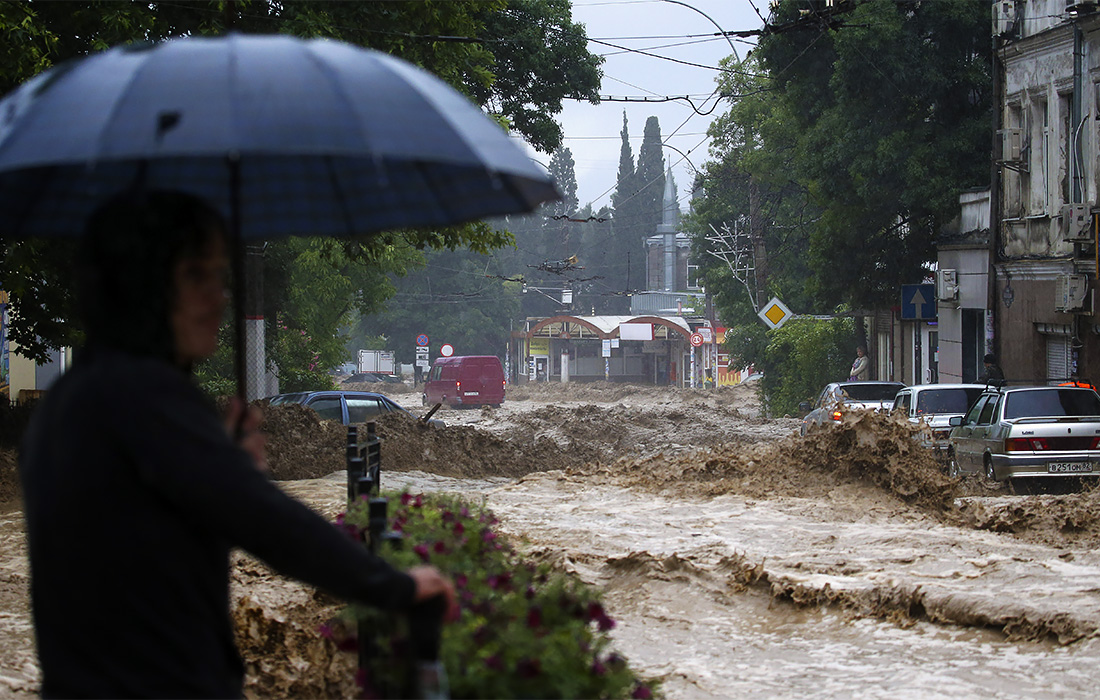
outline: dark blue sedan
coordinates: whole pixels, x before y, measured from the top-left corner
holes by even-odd
[[[334,390],[280,394],[267,399],[270,405],[299,404],[313,409],[323,419],[340,421],[345,425],[363,423],[371,420],[379,415],[394,412],[403,413],[417,420],[417,417],[386,396],[374,392],[352,391],[338,391]],[[438,427],[444,427],[444,422],[438,419],[431,419],[429,423]]]

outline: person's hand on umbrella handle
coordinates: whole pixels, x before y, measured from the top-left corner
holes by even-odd
[[[414,596],[414,602],[421,602],[442,595],[447,605],[443,620],[449,622],[456,621],[460,615],[460,610],[458,605],[453,582],[442,575],[439,570],[431,566],[418,566],[410,569],[405,572],[412,577],[416,585]]]
[[[266,436],[259,430],[262,420],[262,411],[256,406],[246,406],[241,398],[234,395],[230,400],[225,423],[227,431],[238,445],[242,449],[252,457],[258,469],[265,473],[269,472],[266,457]]]

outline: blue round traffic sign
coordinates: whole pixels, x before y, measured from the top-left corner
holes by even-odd
[[[419,346],[426,346],[429,344],[429,340],[428,336],[424,334],[417,335],[416,344]]]

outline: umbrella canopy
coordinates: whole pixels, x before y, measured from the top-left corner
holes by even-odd
[[[244,238],[269,238],[292,235],[358,235],[386,229],[447,225],[494,215],[530,211],[543,202],[559,198],[550,177],[491,119],[455,90],[428,73],[389,55],[330,40],[232,34],[215,38],[191,38],[114,48],[43,72],[0,101],[0,237],[79,235],[88,214],[108,196],[133,186],[186,191],[204,198],[229,216],[236,234]]]

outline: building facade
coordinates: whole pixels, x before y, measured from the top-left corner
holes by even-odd
[[[1100,379],[1100,328],[1096,323],[1093,300],[1097,278],[1097,182],[1100,166],[1098,143],[1100,108],[1100,6],[1093,0],[1014,0],[994,3],[993,27],[997,43],[994,79],[998,98],[998,122],[991,206],[993,226],[991,244],[992,281],[988,288],[987,324],[996,330],[989,342],[1009,379],[1032,382],[1064,380],[1070,378]],[[956,252],[959,268],[965,267],[962,250],[943,250],[942,254]],[[969,257],[982,257],[977,247]]]

